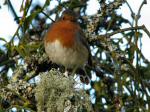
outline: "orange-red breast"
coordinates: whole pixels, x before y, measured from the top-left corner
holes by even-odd
[[[69,10],[65,10],[62,14],[62,15],[57,21],[52,24],[47,33],[45,37],[44,42],[45,50],[51,61],[57,64],[61,64],[61,65],[65,66],[65,68],[81,68],[87,63],[89,58],[90,58],[90,54],[88,45],[83,32],[77,21],[77,16],[73,11]]]

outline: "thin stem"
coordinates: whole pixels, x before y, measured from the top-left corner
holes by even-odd
[[[127,1],[128,0],[125,0],[125,1],[131,12],[131,14],[135,14],[134,13],[131,7]]]
[[[8,1],[8,4],[10,8],[15,19],[17,23],[19,23],[19,19],[17,18],[19,18],[16,12],[15,11],[15,10],[10,0],[6,0]]]
[[[43,14],[53,22],[56,22],[51,18],[43,11],[41,11],[42,13]]]
[[[145,32],[149,37],[150,39],[150,33],[145,26],[146,25],[141,25],[143,26],[132,27],[121,29],[115,31],[110,33],[104,34],[106,35],[101,35],[91,38],[89,38],[89,40],[90,42],[101,39],[103,37],[109,37],[119,33],[122,33],[126,31],[135,30],[141,30],[145,31]]]
[[[134,19],[135,19],[135,27],[139,26],[138,25],[138,20],[139,20],[141,15],[140,14],[141,10],[144,5],[145,4],[146,4],[145,0],[143,0],[143,1],[140,6],[138,10],[138,12]],[[135,45],[138,46],[139,35],[138,34],[138,29],[136,29],[135,32]],[[138,69],[139,63],[137,63],[141,60],[139,60],[138,51],[136,49],[136,65]]]
[[[137,16],[141,16],[140,15],[141,10],[145,3],[146,5],[147,3],[147,1],[146,0],[142,0],[144,1],[142,2],[138,11]]]

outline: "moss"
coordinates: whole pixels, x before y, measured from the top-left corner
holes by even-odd
[[[89,112],[93,109],[91,109],[91,104],[89,98],[89,97],[85,92],[84,90],[75,90],[74,87],[75,82],[72,76],[66,78],[63,74],[62,74],[56,70],[51,70],[51,71],[44,73],[41,74],[41,80],[37,86],[35,92],[35,96],[36,96],[38,112],[46,111],[49,112],[86,112],[86,111]]]

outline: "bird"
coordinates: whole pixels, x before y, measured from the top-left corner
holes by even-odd
[[[46,34],[44,39],[44,43],[45,51],[51,61],[59,65],[63,65],[66,69],[72,69],[77,70],[78,68],[82,68],[87,64],[91,65],[91,55],[89,46],[87,41],[85,37],[85,35],[78,22],[78,17],[76,13],[72,10],[68,9],[66,9],[62,14],[59,19],[54,22],[49,28]]]

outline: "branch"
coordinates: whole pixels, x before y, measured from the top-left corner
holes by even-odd
[[[142,2],[138,11],[137,15],[139,18],[141,10],[145,3],[146,5],[147,3],[147,1],[146,0],[142,0],[144,1]]]
[[[133,18],[135,14],[132,9],[128,2],[126,1],[128,0],[125,0],[126,3],[129,8],[131,13],[131,17]]]
[[[29,101],[25,98],[17,93],[16,91],[4,86],[5,87],[0,87],[6,90],[8,92],[14,93],[13,94],[18,96],[18,98],[19,98],[23,101],[27,103],[28,102],[29,104]],[[1,90],[2,90],[2,89],[1,88]]]
[[[55,20],[54,20],[50,17],[42,10],[41,13],[51,20],[53,22],[55,22]]]
[[[15,19],[18,25],[19,21],[19,18],[12,4],[10,0],[7,0],[8,4],[8,6],[9,6],[13,16],[14,16],[14,20]]]
[[[132,27],[121,29],[115,31],[110,33],[104,34],[106,35],[101,35],[91,38],[89,38],[89,40],[90,42],[101,39],[103,37],[110,37],[116,34],[121,33],[126,31],[135,30],[141,30],[145,31],[145,32],[149,37],[150,39],[150,33],[145,26],[146,25],[141,25],[143,26]]]

